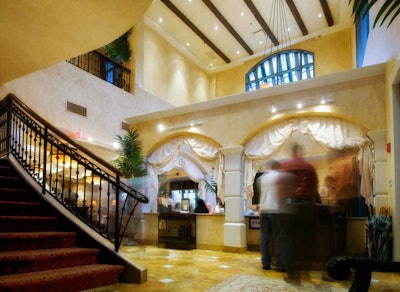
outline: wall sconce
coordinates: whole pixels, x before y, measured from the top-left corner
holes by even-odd
[[[185,128],[194,127],[195,127],[203,125],[203,122],[198,121],[194,120],[192,120],[186,123],[167,128],[164,124],[158,124],[158,126],[157,127],[160,132],[171,131]]]
[[[319,105],[324,105],[334,103],[334,99],[332,98],[327,98],[323,97],[319,100],[315,101],[303,102],[299,102],[295,105],[284,106],[280,107],[276,106],[275,105],[271,107],[271,113],[274,114],[278,112],[289,110],[297,109],[301,109],[307,107]]]
[[[116,199],[113,199],[111,204],[113,205],[111,206],[116,206]]]

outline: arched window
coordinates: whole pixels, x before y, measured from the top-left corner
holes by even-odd
[[[312,78],[314,77],[314,54],[311,52],[303,50],[286,50],[274,54],[267,57],[258,63],[253,67],[250,70],[246,75],[246,91],[253,91],[262,88],[293,82],[300,80]]]

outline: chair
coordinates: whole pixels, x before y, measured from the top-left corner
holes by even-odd
[[[356,270],[355,276],[353,280],[352,285],[349,290],[351,292],[367,292],[369,288],[371,279],[371,274],[373,271],[380,272],[400,272],[400,262],[396,262],[376,260],[364,258],[356,258],[345,256],[338,256],[329,260],[326,266],[326,271],[330,277],[336,280],[347,280],[351,275],[351,268]]]

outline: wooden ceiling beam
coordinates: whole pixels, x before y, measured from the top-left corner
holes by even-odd
[[[320,3],[324,13],[328,26],[333,26],[334,24],[333,18],[328,4],[327,1],[328,0],[320,0]]]
[[[251,0],[243,0],[246,4],[258,22],[261,26],[261,27],[268,36],[274,45],[274,46],[278,46],[279,44],[279,42],[274,34],[270,29],[266,22],[265,22],[263,18],[257,9],[254,4]]]
[[[236,31],[226,19],[214,5],[210,0],[202,0],[203,2],[208,8],[217,18],[225,27],[230,33],[239,43],[246,51],[249,55],[253,55],[254,53],[253,51],[240,36]]]
[[[181,11],[172,3],[168,0],[161,0],[169,9],[187,25],[194,33],[198,36],[219,56],[227,63],[230,63],[231,61],[224,53],[201,32]]]
[[[286,2],[291,11],[292,14],[299,28],[304,36],[307,35],[308,35],[308,31],[300,15],[296,6],[293,1],[294,0],[286,0]]]

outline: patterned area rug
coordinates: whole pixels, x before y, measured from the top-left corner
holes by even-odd
[[[242,292],[249,291],[274,291],[272,292],[281,291],[324,291],[341,292],[348,291],[348,289],[341,287],[333,287],[323,283],[319,284],[306,283],[296,284],[290,284],[285,282],[284,280],[272,279],[265,277],[254,276],[252,275],[237,274],[226,279],[217,285],[207,290],[207,292],[234,292],[238,291]]]

